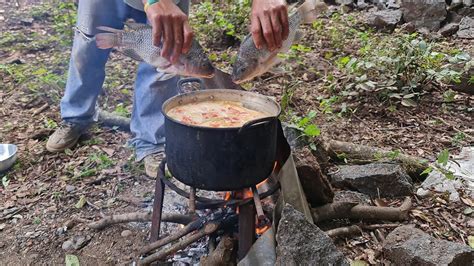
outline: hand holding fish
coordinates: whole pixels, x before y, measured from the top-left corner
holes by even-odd
[[[260,49],[266,46],[267,50],[273,51],[282,47],[283,41],[287,39],[289,34],[288,10],[285,0],[254,0],[252,4],[251,27],[251,31],[256,47]]]
[[[180,55],[188,52],[191,47],[193,36],[193,32],[189,24],[187,15],[181,11],[179,7],[175,4],[173,0],[162,0],[157,3],[149,6],[146,11],[147,16],[153,29],[152,33],[153,35],[153,45],[158,46],[162,40],[164,46],[162,47],[161,56],[165,58],[174,64],[178,61]]]

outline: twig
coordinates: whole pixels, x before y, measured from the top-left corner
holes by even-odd
[[[191,235],[179,242],[162,251],[153,254],[145,258],[138,262],[138,265],[150,265],[151,263],[161,259],[163,259],[172,254],[190,245],[205,236],[214,233],[219,227],[219,223],[211,222],[207,224],[206,223],[205,227],[200,230],[194,234]]]
[[[388,224],[376,224],[366,225],[364,224],[360,225],[361,228],[365,230],[369,230],[384,229],[388,229],[395,228],[400,226],[400,224],[392,223]]]
[[[190,214],[194,214],[196,211],[196,189],[193,187],[192,186],[190,190],[189,205],[189,212]]]
[[[125,131],[130,131],[130,118],[125,117],[112,113],[108,112],[104,110],[99,110],[98,113],[98,122],[106,126],[113,127],[117,127]]]
[[[2,217],[0,217],[0,221],[2,221],[10,219],[12,217],[25,209],[25,207],[20,207],[22,208],[17,208],[19,209],[15,210],[8,214]]]
[[[46,110],[49,106],[49,105],[50,104],[46,103],[40,107],[33,112],[33,116],[37,115],[41,113]]]
[[[179,230],[174,234],[170,235],[167,237],[161,239],[150,244],[141,249],[138,253],[138,255],[144,255],[150,252],[168,244],[194,231],[202,228],[203,224],[203,220],[199,219],[190,223],[183,228]]]
[[[256,208],[257,216],[259,220],[263,220],[265,219],[265,215],[263,211],[262,205],[260,199],[258,195],[258,191],[256,187],[254,186],[252,186],[252,190],[255,207]]]
[[[136,213],[129,213],[116,215],[112,215],[104,217],[98,221],[89,223],[88,226],[89,227],[96,230],[101,230],[108,226],[120,223],[135,222],[147,222],[151,221],[152,213],[134,212]],[[176,214],[163,214],[162,218],[162,222],[168,222],[182,224],[187,224],[191,222],[194,217],[190,215]]]
[[[219,243],[214,251],[210,252],[210,254],[206,256],[201,257],[200,261],[200,265],[205,266],[209,266],[232,265],[236,264],[232,262],[235,258],[233,257],[234,251],[234,240],[229,236],[227,235],[222,237]]]
[[[353,226],[343,227],[337,228],[326,231],[325,232],[326,234],[332,238],[342,237],[345,236],[345,237],[350,236],[361,234],[362,234],[362,230],[359,226],[355,225],[351,225]]]

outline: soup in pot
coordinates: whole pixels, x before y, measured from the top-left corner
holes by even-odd
[[[210,100],[195,103],[191,103],[175,107],[168,111],[167,115],[176,120],[185,124],[199,126],[216,128],[233,127],[242,127],[246,122],[261,118],[271,116],[268,114],[244,107],[241,102],[229,101],[216,101]]]

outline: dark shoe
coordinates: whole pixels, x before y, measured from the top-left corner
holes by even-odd
[[[63,122],[55,132],[50,136],[46,145],[46,149],[51,152],[61,152],[65,150],[74,146],[78,141],[80,137],[83,133],[84,129],[77,125],[71,123]]]
[[[156,178],[157,176],[159,166],[164,157],[164,153],[162,152],[152,154],[148,155],[143,159],[144,161],[145,170],[146,174],[150,177]]]

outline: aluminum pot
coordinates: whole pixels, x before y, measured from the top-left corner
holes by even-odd
[[[206,190],[223,191],[237,190],[255,185],[267,178],[272,172],[276,156],[277,142],[277,133],[278,117],[281,111],[280,107],[277,102],[268,97],[247,91],[219,89],[194,91],[182,94],[169,99],[163,104],[162,109],[165,119],[166,144],[165,149],[168,168],[175,178],[187,185]],[[215,128],[187,125],[168,116],[168,111],[177,106],[208,100],[214,100],[235,101],[243,103],[244,107],[269,114],[271,116],[247,122],[242,127],[224,128]],[[195,82],[197,79],[184,79],[177,85],[181,88],[184,82]]]

